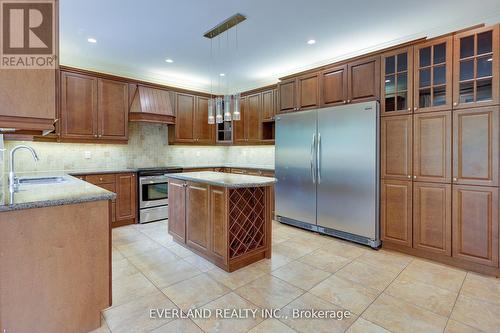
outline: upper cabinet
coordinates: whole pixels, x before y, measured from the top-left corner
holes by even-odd
[[[454,55],[453,78],[453,108],[468,108],[478,106],[486,106],[498,104],[500,91],[499,84],[499,25],[476,29],[456,34],[454,38]]]
[[[276,96],[276,91],[275,89],[271,89],[263,92],[262,93],[262,120],[265,121],[270,121],[274,120],[274,118],[276,110],[276,99],[275,94]]]
[[[362,58],[348,64],[348,103],[364,102],[367,101],[378,100],[380,96],[380,87],[379,83],[380,75],[380,56],[374,56],[372,57]]]
[[[450,35],[449,37],[440,38],[418,44],[414,48],[414,80],[415,84],[414,95],[414,112],[420,112],[450,110],[452,107],[452,66],[453,50],[452,45],[453,39]]]
[[[347,65],[342,65],[338,66],[334,66],[325,70],[320,73],[320,96],[321,106],[324,107],[333,106],[347,103],[348,95],[348,84]]]
[[[283,113],[315,108],[319,106],[319,86],[318,73],[313,73],[282,81],[278,84],[279,102],[279,107],[278,109],[279,113]]]
[[[381,79],[382,83],[381,88],[381,115],[400,114],[405,114],[412,113],[413,97],[413,47],[409,47],[387,52],[382,55],[382,72],[383,74]]]
[[[176,117],[175,127],[173,129],[173,139],[171,135],[171,142],[178,143],[186,143],[209,144],[215,143],[215,126],[211,124],[208,124],[208,97],[198,96],[185,93],[175,93]]]
[[[54,129],[53,125],[56,120],[56,70],[1,69],[0,72],[0,106],[0,128],[14,128],[17,130],[24,130],[40,132]]]
[[[128,141],[128,83],[100,78],[92,76],[69,72],[61,72],[61,139],[68,141],[93,141],[97,140],[120,141]]]
[[[321,107],[328,107],[337,105],[375,100],[379,100],[380,90],[379,82],[380,72],[380,56],[364,58],[345,64],[332,66],[323,70],[319,73],[319,81],[320,91],[319,95]]]
[[[263,100],[263,93],[256,93],[241,98],[240,105],[240,109],[241,119],[238,121],[233,121],[234,127],[234,143],[256,143],[261,140],[262,122]]]

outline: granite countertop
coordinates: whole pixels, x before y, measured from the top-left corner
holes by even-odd
[[[170,178],[195,182],[230,188],[259,187],[273,185],[276,181],[276,179],[271,177],[266,177],[246,175],[234,174],[217,172],[207,171],[202,172],[175,173],[166,175]]]
[[[79,203],[114,199],[116,194],[71,176],[64,173],[43,172],[28,174],[19,174],[20,178],[61,177],[62,181],[55,183],[33,184],[21,184],[17,192],[10,193],[7,181],[7,177],[5,174],[0,194],[0,212],[52,206],[75,204]]]

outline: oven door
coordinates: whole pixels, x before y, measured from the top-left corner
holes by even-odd
[[[140,185],[139,192],[140,208],[144,208],[161,206],[168,205],[168,178],[164,176],[149,176],[145,177],[140,177]]]

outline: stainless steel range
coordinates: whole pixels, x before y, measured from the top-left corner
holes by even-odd
[[[138,192],[139,208],[139,223],[145,223],[168,219],[168,179],[166,175],[170,173],[182,172],[182,168],[176,168],[162,167],[158,168],[138,169],[139,182]]]

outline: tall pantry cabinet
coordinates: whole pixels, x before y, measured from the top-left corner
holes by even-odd
[[[499,269],[499,222],[498,218],[499,154],[499,130],[500,124],[499,87],[499,25],[466,31],[448,36],[425,41],[408,48],[392,51],[382,55],[381,97],[381,237],[385,246],[458,264],[466,268]]]

